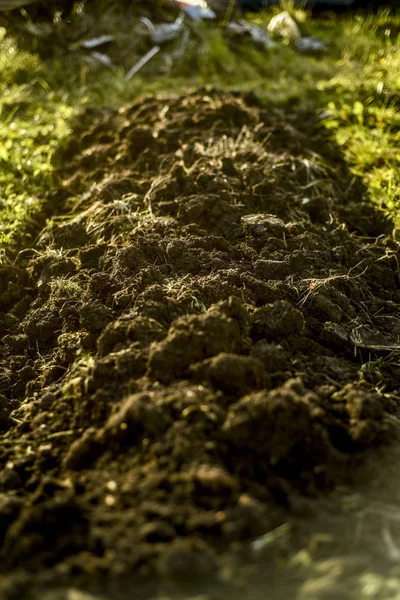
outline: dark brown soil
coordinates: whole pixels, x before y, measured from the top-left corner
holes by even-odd
[[[362,185],[350,174],[337,149],[324,138],[314,116],[285,113],[260,104],[255,97],[199,90],[184,97],[144,99],[120,111],[87,112],[56,162],[62,183],[53,193],[54,211],[67,216],[54,218],[41,233],[31,257],[0,268],[0,430],[0,510],[1,568],[3,573],[57,574],[57,582],[80,576],[89,579],[161,576],[174,580],[193,579],[214,573],[216,553],[279,526],[304,498],[315,498],[354,478],[371,448],[391,441],[400,388],[400,372],[391,356],[400,349],[399,291],[397,247],[390,237],[391,224],[369,206]]]

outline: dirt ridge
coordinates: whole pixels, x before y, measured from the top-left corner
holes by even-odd
[[[21,568],[34,572],[55,568],[67,578],[71,573],[162,574],[172,578],[199,577],[214,570],[216,548],[247,540],[282,523],[300,497],[315,497],[352,478],[368,449],[393,438],[393,417],[398,411],[399,368],[390,360],[400,332],[397,246],[389,236],[391,225],[368,205],[363,186],[350,174],[337,149],[325,139],[313,116],[290,114],[262,105],[254,96],[202,90],[184,96],[145,98],[122,110],[86,113],[69,144],[57,157],[68,215],[54,218],[40,234],[33,257],[24,263],[0,268],[0,384],[2,443],[0,447],[0,530],[3,571]]]

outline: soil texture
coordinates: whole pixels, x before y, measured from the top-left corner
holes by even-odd
[[[217,552],[248,541],[279,526],[309,500],[355,478],[369,452],[394,438],[397,423],[400,371],[394,358],[400,349],[398,246],[391,238],[391,224],[367,202],[365,190],[348,169],[336,147],[325,138],[315,115],[286,113],[260,103],[255,96],[202,90],[176,97],[148,97],[120,110],[87,111],[55,161],[61,182],[47,200],[55,215],[40,234],[34,248],[0,269],[0,526],[2,574],[16,573],[12,585],[44,573],[56,573],[58,582],[79,576],[91,580],[162,577],[176,581],[204,578],[215,573]]]

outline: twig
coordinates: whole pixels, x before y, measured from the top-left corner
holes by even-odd
[[[125,76],[125,80],[129,80],[143,68],[160,50],[160,46],[155,46],[148,52],[129,70]]]

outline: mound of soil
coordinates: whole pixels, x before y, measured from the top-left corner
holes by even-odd
[[[147,576],[156,573],[175,579],[195,578],[213,572],[216,552],[270,530],[282,523],[301,497],[316,497],[353,478],[370,448],[391,440],[393,415],[398,409],[400,374],[393,356],[400,348],[399,291],[397,247],[390,237],[391,225],[364,201],[365,190],[348,170],[337,149],[327,141],[311,115],[287,114],[261,104],[254,96],[200,90],[181,97],[149,97],[119,111],[86,112],[66,148],[56,158],[62,184],[51,195],[55,213],[65,211],[65,217],[55,217],[41,233],[31,258],[0,269],[0,425],[3,434],[0,450],[0,527],[2,572],[56,570],[58,581],[80,574],[93,579],[107,574]]]
[[[147,27],[140,23],[139,17],[147,17],[156,23],[170,22],[177,18],[179,11],[176,5],[169,0],[90,0],[79,2],[72,0],[53,0],[49,1],[31,0],[32,3],[20,9],[2,12],[0,2],[0,24],[20,47],[40,56],[44,63],[51,64],[54,59],[88,66],[93,70],[98,69],[101,63],[93,59],[90,48],[83,48],[82,42],[106,35],[112,36],[112,41],[101,46],[100,50],[108,56],[115,64],[130,69],[152,46]]]

